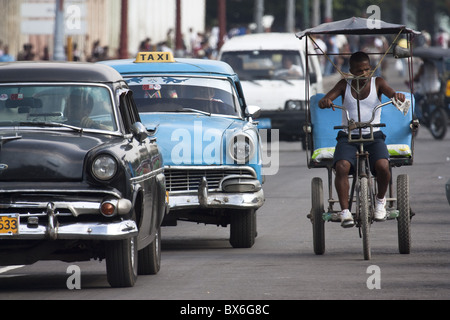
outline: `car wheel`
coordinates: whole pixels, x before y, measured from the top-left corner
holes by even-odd
[[[231,213],[230,234],[230,244],[235,248],[251,248],[254,244],[257,231],[256,230],[256,210],[252,209],[246,210],[236,210]]]
[[[161,261],[161,228],[159,228],[156,233],[154,241],[149,245],[143,249],[138,252],[138,275],[153,275],[158,273],[160,269]]]
[[[137,237],[133,237],[125,240],[109,241],[106,242],[106,261],[107,277],[109,284],[113,287],[133,287],[137,278],[137,264],[138,266],[137,257],[138,257],[137,250]]]

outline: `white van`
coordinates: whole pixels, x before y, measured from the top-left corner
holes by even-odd
[[[286,140],[300,139],[304,140],[303,126],[306,116],[305,110],[306,106],[305,87],[306,62],[305,55],[305,40],[300,40],[292,33],[262,33],[234,37],[224,44],[219,54],[219,59],[230,64],[239,76],[246,98],[247,104],[261,107],[261,118],[257,120],[264,123],[264,118],[270,119],[272,129],[279,129],[281,139]],[[316,56],[312,56],[308,65],[311,81],[310,96],[323,91],[322,76],[319,61]],[[307,46],[312,50],[314,45]]]

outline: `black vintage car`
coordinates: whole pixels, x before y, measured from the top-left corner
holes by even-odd
[[[142,124],[129,88],[117,72],[108,66],[80,63],[21,63],[0,64],[0,265],[21,265],[32,264],[40,260],[85,261],[93,259],[106,260],[107,278],[112,287],[133,287],[138,274],[156,274],[160,267],[160,227],[167,209],[163,160],[155,140]]]

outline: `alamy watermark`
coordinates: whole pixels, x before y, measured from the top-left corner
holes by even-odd
[[[80,30],[82,26],[81,24],[82,22],[82,10],[80,6],[78,5],[68,5],[65,9],[66,28],[69,30]]]
[[[254,132],[249,131],[245,132],[228,129],[224,131],[216,128],[204,128],[202,121],[194,121],[193,131],[185,128],[178,128],[172,132],[170,139],[174,144],[170,151],[170,162],[176,165],[232,165],[236,164],[243,165],[255,165],[262,164],[265,175],[275,175],[279,169],[279,130],[271,130],[270,133],[265,129],[259,130],[259,136]]]
[[[367,21],[367,28],[370,29],[381,29],[381,9],[379,6],[375,5],[370,5],[367,9],[366,13],[369,15],[370,14]]]
[[[380,290],[381,288],[381,270],[379,266],[375,265],[372,265],[367,268],[366,274],[370,274],[366,282],[367,287],[370,291],[375,289]]]
[[[81,290],[81,270],[79,266],[75,265],[72,265],[67,268],[66,274],[70,274],[66,282],[66,285],[69,290]]]

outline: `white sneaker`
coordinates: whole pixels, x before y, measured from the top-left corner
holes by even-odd
[[[385,198],[381,200],[376,197],[374,215],[374,220],[379,222],[382,221],[386,220],[387,213],[386,208],[386,198]]]
[[[344,210],[339,213],[339,214],[341,221],[341,226],[344,228],[350,228],[354,226],[354,221],[353,217],[351,213],[348,209],[344,209]]]

